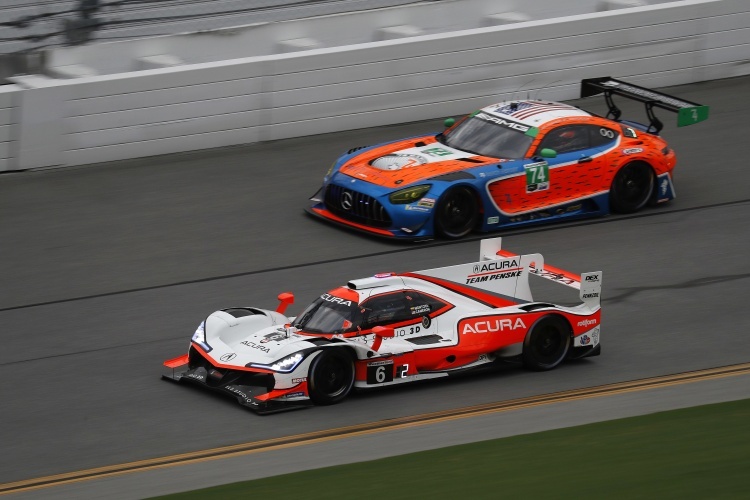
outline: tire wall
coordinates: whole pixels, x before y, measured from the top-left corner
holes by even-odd
[[[449,32],[390,39],[366,43],[105,75],[62,79],[35,75],[14,78],[6,93],[0,93],[0,120],[15,118],[0,127],[0,170],[19,170],[56,165],[69,166],[264,141],[465,114],[488,103],[527,94],[554,100],[577,98],[581,78],[610,75],[652,88],[750,74],[750,3],[746,0],[688,0],[637,7]]]

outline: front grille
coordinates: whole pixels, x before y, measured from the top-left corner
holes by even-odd
[[[391,219],[384,207],[374,198],[362,193],[332,184],[326,187],[325,198],[325,204],[327,209],[339,217],[364,225],[378,227],[389,227],[392,223]]]

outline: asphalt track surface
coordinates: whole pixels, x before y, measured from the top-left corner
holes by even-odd
[[[159,380],[162,360],[182,354],[196,325],[212,310],[237,304],[274,308],[278,292],[293,291],[298,299],[291,312],[296,313],[322,291],[376,272],[417,270],[476,260],[480,234],[464,241],[403,244],[368,238],[311,220],[302,210],[335,156],[347,148],[439,129],[440,120],[94,166],[0,175],[0,319],[3,347],[0,353],[0,401],[2,405],[0,483],[422,413],[750,361],[747,291],[750,278],[750,171],[743,161],[750,109],[750,78],[744,77],[667,89],[675,95],[712,106],[709,122],[676,130],[674,114],[658,113],[668,125],[662,133],[678,153],[675,201],[632,216],[614,216],[503,233],[505,247],[518,252],[541,252],[549,263],[575,272],[604,271],[602,356],[565,365],[550,373],[530,373],[518,368],[355,395],[340,405],[259,417],[228,399]],[[553,287],[542,286],[537,299],[570,300]],[[603,113],[599,99],[588,99],[583,107]],[[640,116],[640,105],[623,105],[627,116]],[[649,398],[634,401],[648,412]],[[694,405],[708,400],[695,390]]]

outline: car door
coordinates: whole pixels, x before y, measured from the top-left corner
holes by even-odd
[[[537,197],[540,208],[561,205],[594,195],[606,188],[602,185],[603,171],[606,166],[607,158],[604,152],[616,145],[619,140],[619,132],[609,127],[590,124],[580,124],[576,125],[563,125],[550,130],[542,139],[534,154],[541,155],[542,149],[553,149],[557,154],[556,158],[547,159],[543,162],[529,162],[531,165],[525,165],[527,188],[530,197]],[[534,184],[539,171],[547,184]]]
[[[609,188],[604,181],[606,176],[600,173],[606,162],[606,157],[603,153],[616,145],[619,140],[619,132],[609,127],[591,124],[569,124],[556,127],[546,132],[536,148],[522,164],[523,172],[489,183],[488,191],[498,209],[506,215],[511,216],[511,221],[521,221],[537,217],[547,217],[557,214],[551,208],[572,203],[579,199],[591,196]],[[556,158],[544,158],[540,155],[543,149],[555,150]]]

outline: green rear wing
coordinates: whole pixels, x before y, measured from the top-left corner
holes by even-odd
[[[654,114],[653,108],[659,108],[678,113],[677,127],[691,125],[706,120],[709,114],[709,107],[619,80],[609,77],[599,77],[597,78],[585,79],[581,81],[581,98],[600,94],[604,94],[609,110],[608,117],[612,116],[614,120],[619,120],[622,111],[614,104],[612,96],[617,95],[644,103],[650,121],[649,132],[659,133],[663,125]]]

